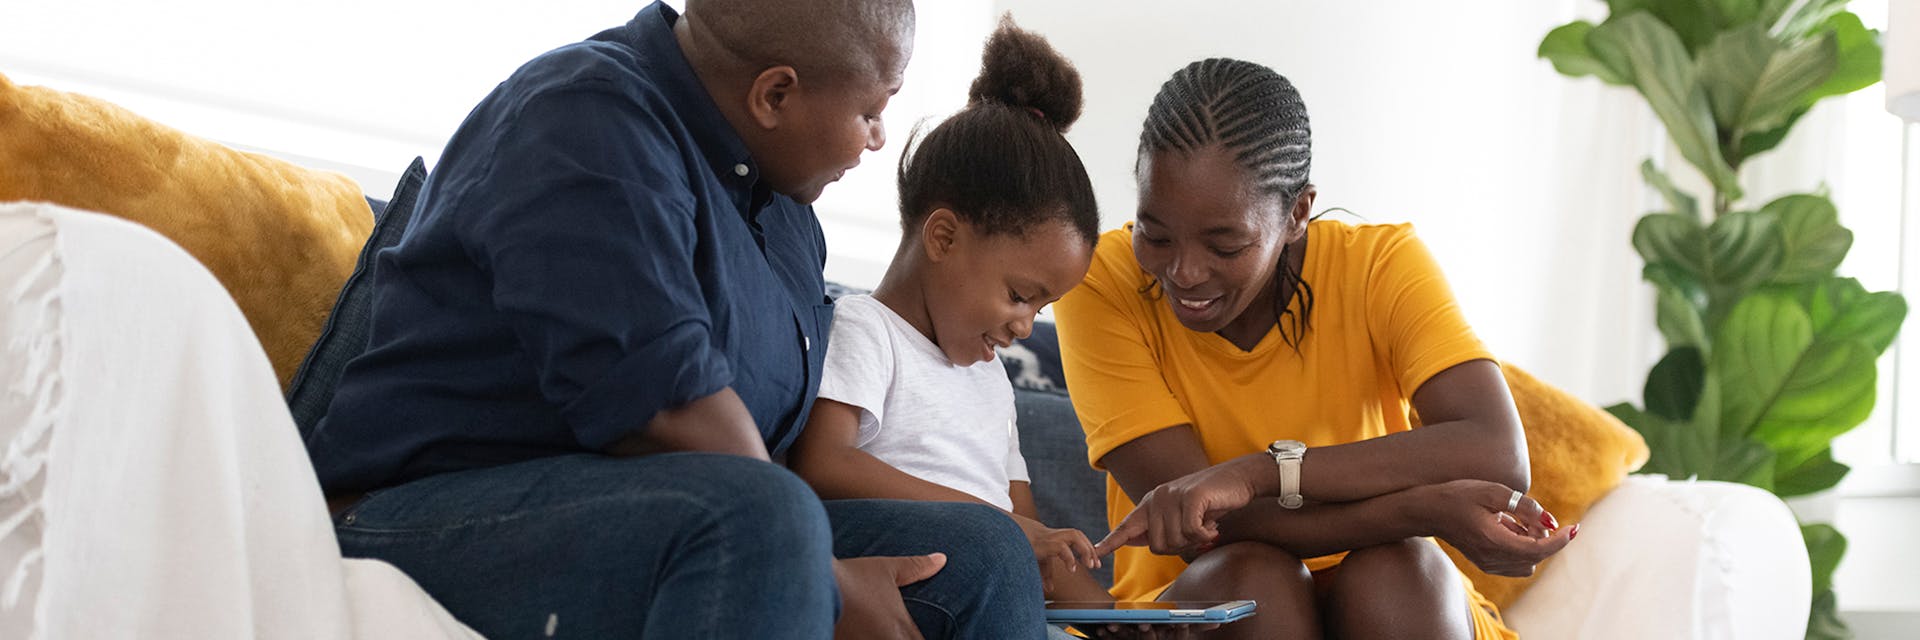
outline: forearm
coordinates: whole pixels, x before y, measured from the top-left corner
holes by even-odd
[[[1352,502],[1461,479],[1473,479],[1499,483],[1524,492],[1528,489],[1529,479],[1523,440],[1516,438],[1487,438],[1487,426],[1460,421],[1432,425],[1400,433],[1339,445],[1309,448],[1301,463],[1299,491],[1307,500],[1325,503]],[[1275,496],[1279,495],[1279,471],[1272,458],[1263,452],[1235,457],[1219,464],[1252,482],[1254,496]]]
[[[807,482],[822,499],[891,499],[948,502],[969,502],[985,504],[983,500],[969,494],[913,476],[894,467],[866,452],[853,447],[837,446],[824,449],[813,447],[798,452],[789,462],[791,468]]]
[[[1523,441],[1515,437],[1489,437],[1489,426],[1463,421],[1429,425],[1406,432],[1346,444],[1309,449],[1301,467],[1301,491],[1308,499],[1324,502],[1346,502],[1381,496],[1419,486],[1434,485],[1460,479],[1475,479],[1498,483],[1525,492],[1530,482]],[[1273,492],[1278,493],[1277,471],[1273,478]]]
[[[1422,515],[1420,502],[1412,492],[1402,491],[1355,502],[1333,503],[1313,503],[1298,509],[1285,509],[1274,500],[1259,500],[1222,518],[1219,523],[1220,537],[1215,541],[1216,546],[1245,541],[1257,541],[1277,546],[1303,559],[1368,547],[1413,537],[1435,535],[1430,518]]]
[[[643,429],[615,443],[610,449],[610,453],[621,456],[635,456],[655,453],[696,451],[728,454],[770,460],[757,425],[737,394],[729,387],[710,395],[656,414]]]

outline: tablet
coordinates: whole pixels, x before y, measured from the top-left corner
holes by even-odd
[[[1085,602],[1051,601],[1047,603],[1046,613],[1048,622],[1066,624],[1090,624],[1109,623],[1132,624],[1212,624],[1232,622],[1255,614],[1256,602],[1248,600],[1231,601],[1187,602],[1135,601],[1105,602]]]

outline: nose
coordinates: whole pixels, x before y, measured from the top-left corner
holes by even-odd
[[[872,122],[869,128],[866,144],[867,151],[878,151],[883,148],[886,141],[886,135],[884,123],[880,118],[876,117]]]
[[[1034,316],[1030,314],[1022,316],[1009,326],[1010,331],[1016,339],[1025,339],[1031,336],[1034,320]]]
[[[1167,277],[1169,283],[1180,289],[1191,289],[1200,285],[1206,278],[1206,261],[1204,256],[1198,255],[1196,248],[1188,248],[1176,251],[1173,261],[1169,266]]]

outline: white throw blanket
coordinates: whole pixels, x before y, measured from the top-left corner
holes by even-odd
[[[146,228],[109,217],[40,203],[0,204],[0,638],[477,638],[394,567],[374,560],[342,560],[321,492],[265,355],[222,285],[184,251]]]

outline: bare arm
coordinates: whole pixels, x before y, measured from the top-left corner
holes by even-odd
[[[1302,466],[1301,492],[1310,499],[1328,502],[1361,500],[1410,488],[1462,479],[1476,479],[1502,484],[1525,493],[1529,488],[1530,476],[1524,433],[1505,380],[1496,364],[1483,359],[1458,364],[1435,375],[1414,392],[1411,402],[1425,425],[1407,432],[1340,445],[1310,449]],[[1276,473],[1269,491],[1278,492]]]
[[[1525,490],[1527,478],[1524,440],[1503,379],[1494,363],[1483,360],[1460,364],[1437,375],[1415,393],[1414,405],[1431,424],[1409,432],[1342,445],[1310,449],[1302,465],[1301,491],[1310,501],[1310,507],[1295,511],[1264,507],[1244,509],[1258,497],[1278,494],[1278,474],[1272,460],[1262,452],[1245,455],[1211,466],[1190,426],[1180,425],[1144,436],[1109,453],[1102,461],[1129,496],[1141,505],[1149,493],[1163,493],[1170,506],[1128,516],[1137,525],[1100,544],[1102,553],[1128,540],[1149,545],[1158,553],[1181,553],[1185,546],[1221,536],[1260,540],[1291,550],[1318,555],[1416,535],[1437,534],[1396,494],[1457,480],[1482,480]]]
[[[766,461],[770,458],[756,423],[734,390],[728,387],[713,394],[656,414],[643,429],[620,440],[609,451],[616,456],[635,456],[666,452],[697,451],[737,455]]]
[[[1077,566],[1069,566],[1065,563],[1056,563],[1054,569],[1047,572],[1045,598],[1055,601],[1092,602],[1113,601],[1112,596],[1098,584],[1089,571]],[[1010,483],[1009,493],[1014,509],[1015,520],[1027,530],[1030,524],[1044,528],[1040,521],[1029,483],[1017,481]],[[1035,533],[1029,529],[1030,540]],[[1063,573],[1060,568],[1069,569]]]
[[[1503,376],[1492,361],[1476,360],[1451,367],[1430,379],[1413,394],[1413,406],[1426,423],[1422,428],[1351,443],[1310,449],[1301,466],[1301,491],[1309,500],[1321,502],[1349,502],[1459,479],[1477,479],[1502,484],[1524,492],[1531,482],[1522,428]],[[1156,486],[1207,467],[1205,455],[1189,425],[1176,425],[1121,446],[1101,460],[1135,502]],[[1247,455],[1220,463],[1254,482],[1254,495],[1273,496],[1280,491],[1272,460],[1264,455]]]
[[[847,499],[866,498],[985,503],[972,495],[907,474],[856,447],[860,408],[820,397],[815,403],[806,426],[795,443],[788,459],[789,466],[809,484],[822,499]]]

